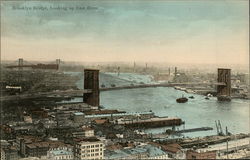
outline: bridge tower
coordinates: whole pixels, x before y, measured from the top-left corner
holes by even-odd
[[[84,89],[88,89],[93,91],[90,93],[84,93],[83,98],[84,103],[86,103],[93,106],[98,106],[100,105],[99,102],[99,70],[89,69],[84,69]]]
[[[19,70],[22,70],[23,68],[24,67],[20,67],[23,66],[23,62],[24,62],[23,58],[19,58],[18,61]]]
[[[19,58],[18,61],[18,81],[19,85],[22,78],[22,74],[24,62],[23,58]]]
[[[136,64],[134,60],[133,72],[135,73],[136,69]]]
[[[60,65],[61,61],[61,59],[56,59],[56,64]]]
[[[59,70],[60,65],[61,63],[61,59],[56,59],[57,70]]]
[[[231,69],[219,68],[218,69],[218,77],[217,82],[222,83],[226,83],[223,85],[218,85],[217,88],[217,96],[218,100],[224,101],[225,100],[231,100],[230,95],[231,97]]]

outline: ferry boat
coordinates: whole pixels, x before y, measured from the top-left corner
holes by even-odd
[[[189,100],[187,98],[182,95],[182,97],[181,98],[177,98],[176,101],[178,103],[185,103]]]

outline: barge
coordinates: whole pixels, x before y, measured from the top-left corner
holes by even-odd
[[[184,120],[183,122],[180,118],[174,117],[170,118],[166,117],[155,117],[153,118],[148,119],[128,120],[120,120],[116,122],[116,123],[120,125],[124,125],[126,127],[144,128],[153,128],[169,126],[179,126],[183,124],[184,124]]]

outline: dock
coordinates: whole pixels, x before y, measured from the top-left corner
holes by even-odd
[[[176,135],[183,133],[193,132],[206,131],[213,130],[213,128],[209,127],[200,127],[198,128],[194,128],[188,129],[178,130],[174,131],[176,130],[166,130],[166,132],[162,133],[154,134],[153,133],[152,138],[157,139],[162,139],[166,138],[170,135],[178,134]]]
[[[185,133],[192,132],[206,131],[213,130],[213,128],[211,127],[201,127],[197,128],[186,129],[180,130],[167,130],[166,133],[175,134]]]

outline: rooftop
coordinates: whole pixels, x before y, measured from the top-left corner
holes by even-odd
[[[75,112],[74,115],[78,116],[83,115],[85,114],[81,112]]]
[[[93,121],[97,124],[103,124],[108,121],[105,119],[97,119]]]
[[[74,152],[63,149],[59,149],[61,150],[54,150],[48,151],[51,153],[57,156],[58,155],[73,155],[73,153]]]
[[[108,117],[115,116],[113,117],[118,116],[126,116],[135,115],[133,116],[138,115],[138,116],[141,115],[146,115],[144,114],[149,115],[155,114],[152,112],[130,112],[128,113],[121,113],[107,114],[92,115],[86,115],[85,118],[95,118],[104,117]]]
[[[83,127],[82,130],[85,131],[94,130],[92,128],[88,127]]]
[[[138,146],[134,148],[130,148],[115,150],[114,151],[106,150],[105,153],[106,157],[104,158],[111,159],[118,159],[127,157],[140,154],[147,154],[148,157],[153,157],[157,156],[166,155],[166,152],[165,152],[159,148],[149,144],[141,146]]]
[[[33,142],[27,145],[28,148],[34,148],[32,149],[37,148],[47,148],[47,147],[51,148],[55,148],[63,146],[69,146],[69,145],[62,143],[64,142],[56,141],[44,141],[42,142]]]
[[[166,152],[176,153],[181,150],[182,147],[178,144],[176,143],[172,144],[163,145],[161,146],[163,150],[168,151]]]
[[[80,143],[85,142],[96,142],[101,141],[95,137],[90,137],[88,138],[76,138],[74,139],[75,141]]]

